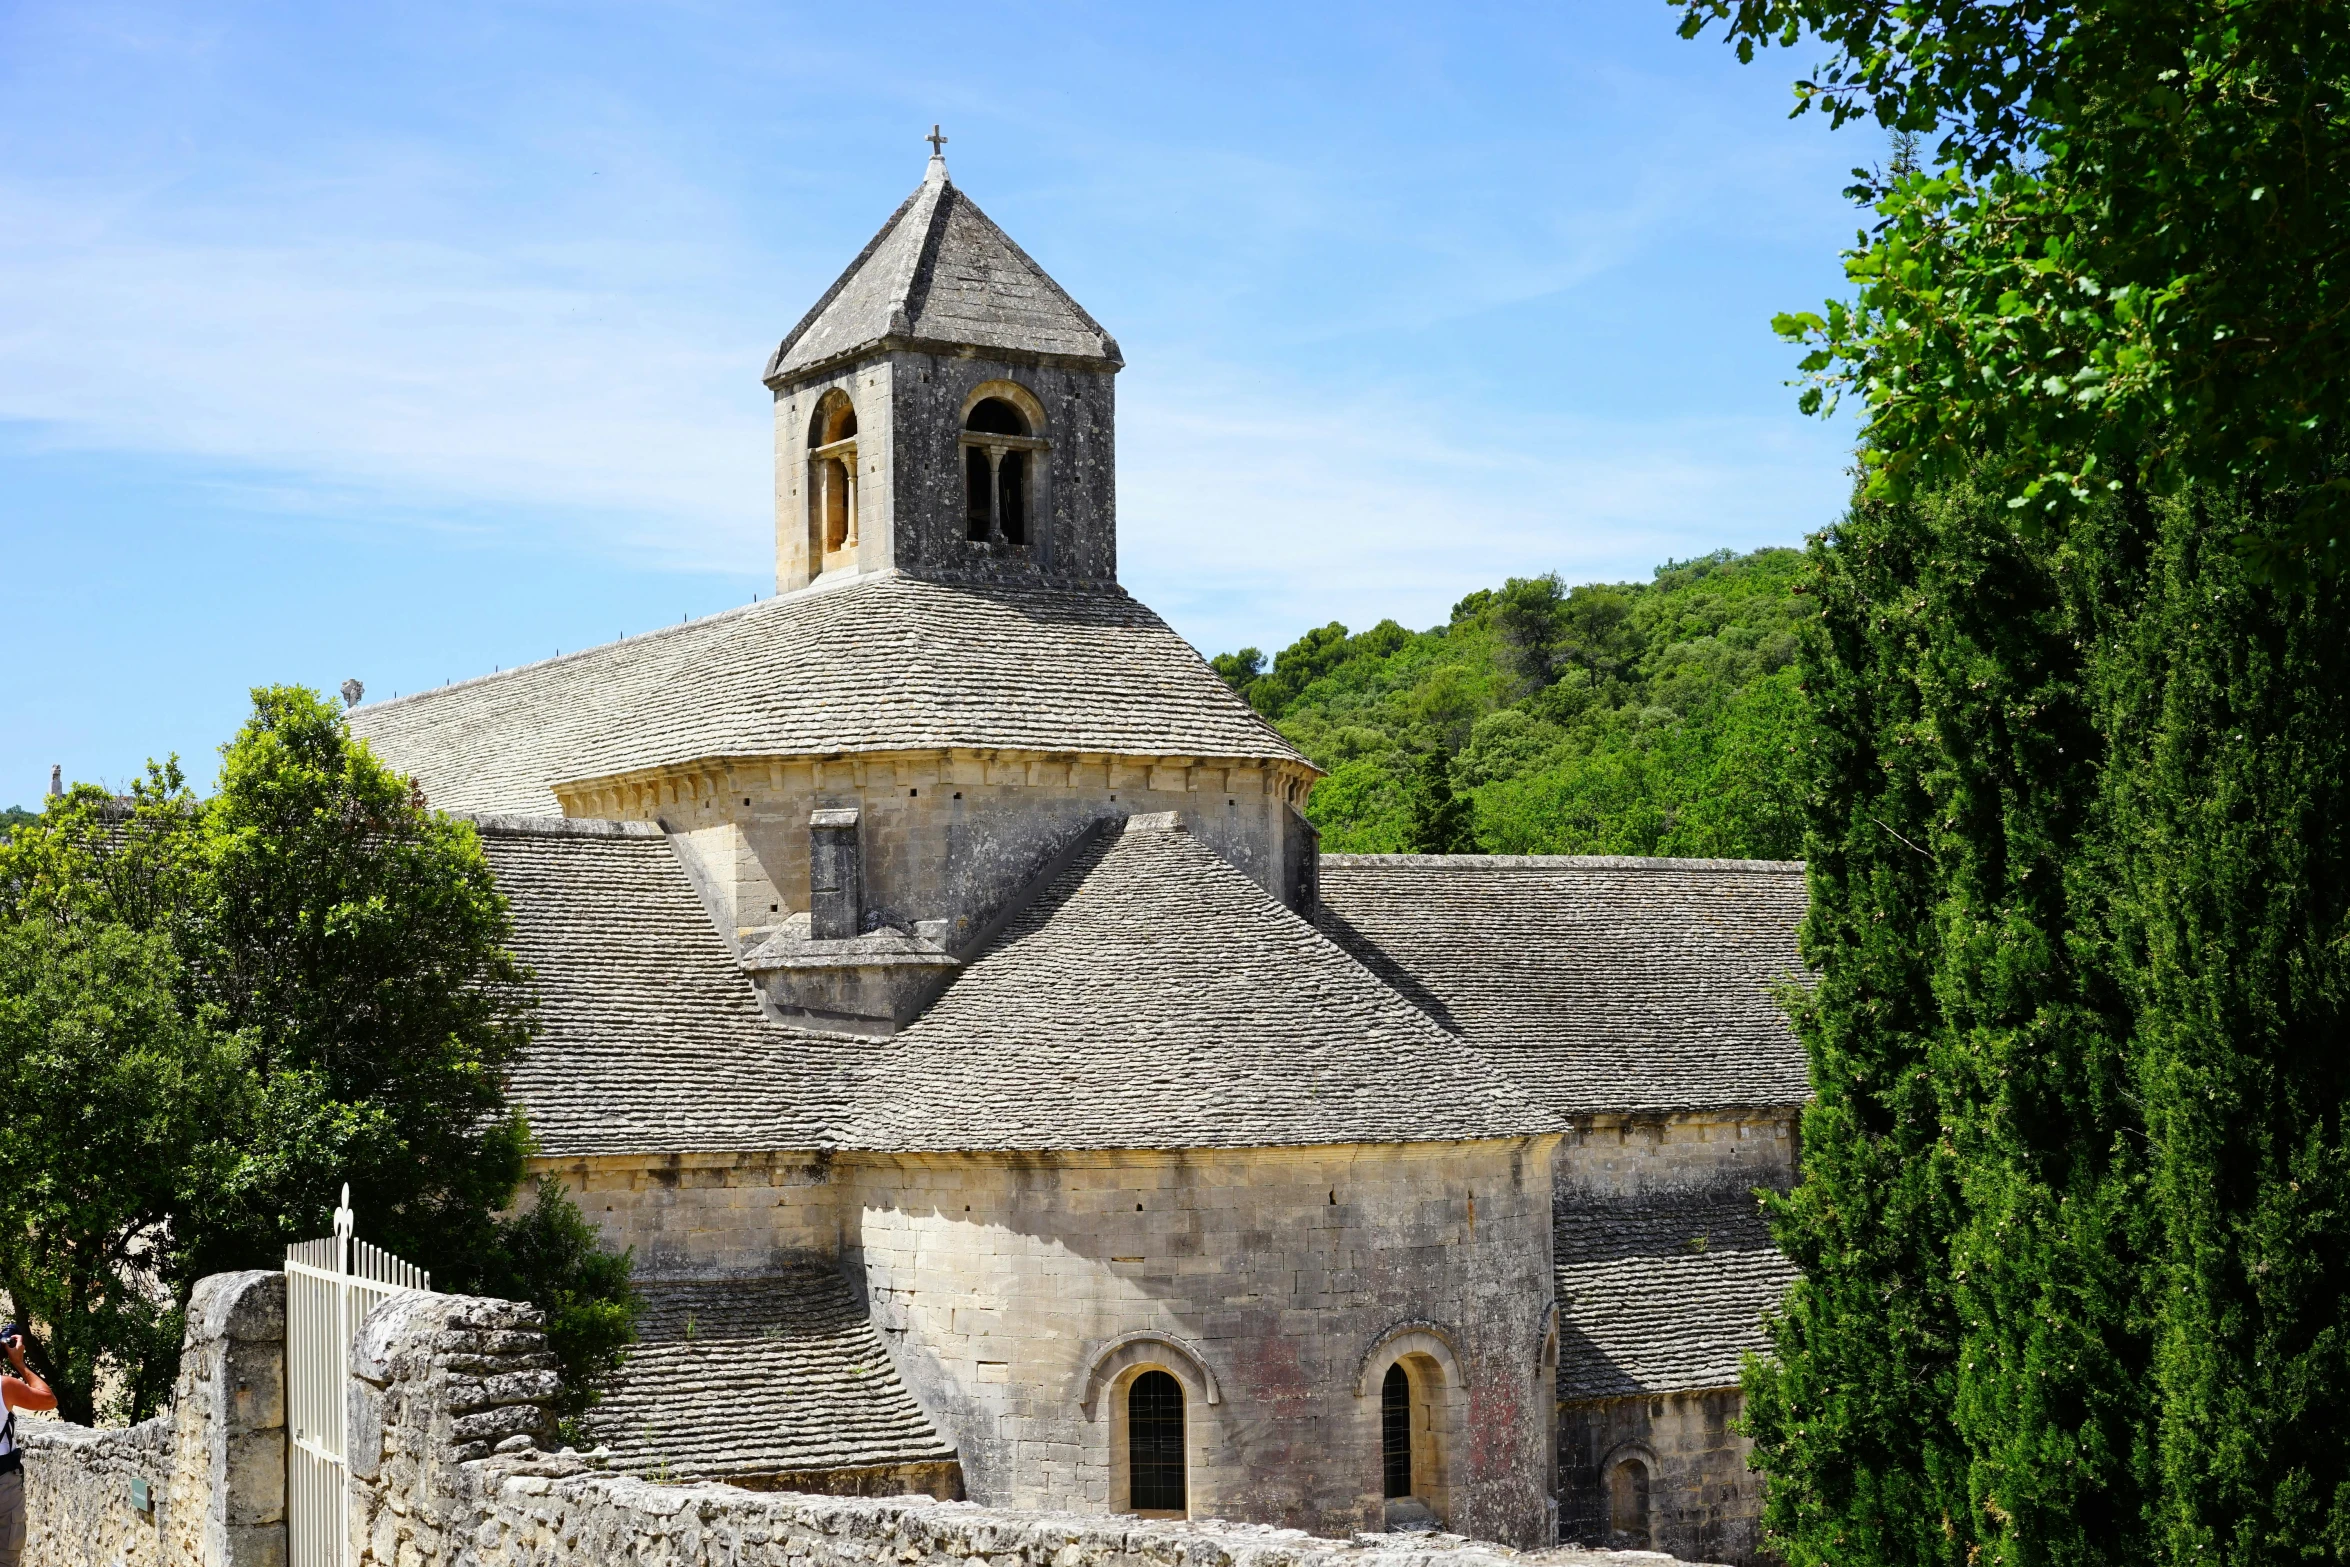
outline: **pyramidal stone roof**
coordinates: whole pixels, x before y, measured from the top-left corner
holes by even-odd
[[[1619,858],[1329,854],[1320,858],[1316,923],[1342,947],[1558,1112],[1646,1113],[1796,1106],[1810,1100],[1807,1062],[1777,994],[1781,983],[1808,984],[1796,941],[1808,896],[1801,862]]]
[[[560,815],[552,785],[704,760],[966,747],[1139,756],[1186,756],[1303,763],[1302,756],[1240,699],[1175,631],[1122,590],[955,585],[884,573],[786,595],[571,655],[352,710],[349,724],[390,766],[415,778],[435,808],[488,815]]]
[[[1166,814],[1139,815],[1074,860],[909,1029],[882,1045],[858,1072],[839,1147],[893,1151],[1220,1148],[1505,1138],[1560,1130],[1562,1123],[1475,1051],[1445,1032]]]
[[[922,183],[772,354],[763,377],[773,386],[886,347],[973,347],[1116,367],[1124,363],[1117,345],[1105,330],[950,181],[942,158],[933,156]]]

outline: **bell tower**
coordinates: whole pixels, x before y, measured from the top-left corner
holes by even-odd
[[[775,403],[776,580],[779,593],[886,570],[943,580],[1087,586],[1115,582],[1114,376],[1124,363],[1114,339],[950,181],[936,132],[924,180],[771,355],[764,377]]]

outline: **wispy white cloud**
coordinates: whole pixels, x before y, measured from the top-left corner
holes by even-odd
[[[157,233],[129,196],[87,198],[16,183],[0,188],[0,418],[40,423],[55,442],[221,459],[349,493],[400,495],[408,508],[434,500],[576,510],[614,548],[700,564],[735,553],[756,537],[766,431],[756,383],[756,349],[737,324],[677,296],[646,298],[603,282],[626,259],[366,238],[323,230],[301,241],[192,239]]]

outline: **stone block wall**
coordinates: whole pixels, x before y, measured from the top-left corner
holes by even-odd
[[[354,1398],[368,1403],[373,1460],[364,1474],[354,1464],[353,1567],[606,1567],[615,1562],[653,1562],[675,1567],[1415,1567],[1646,1567],[1656,1558],[1565,1549],[1524,1556],[1447,1535],[1375,1535],[1330,1540],[1266,1526],[1108,1519],[998,1510],[921,1498],[867,1499],[759,1492],[712,1484],[667,1486],[600,1473],[576,1455],[539,1450],[544,1410],[531,1413],[543,1343],[528,1308],[509,1302],[460,1297],[410,1297],[380,1306],[361,1327]]]
[[[1578,1115],[1554,1156],[1558,1187],[1596,1195],[1631,1196],[1683,1190],[1713,1190],[1767,1186],[1783,1190],[1793,1185],[1797,1147],[1795,1111],[1708,1112],[1650,1116]]]
[[[1334,1535],[1383,1527],[1378,1377],[1398,1354],[1441,1388],[1428,1413],[1444,1451],[1433,1505],[1456,1531],[1522,1546],[1547,1540],[1551,1395],[1543,1352],[1552,1298],[1548,1137],[1485,1143],[1037,1156],[855,1156],[835,1166],[860,1214],[847,1230],[845,1269],[869,1288],[872,1313],[910,1385],[958,1448],[971,1497],[988,1505],[1110,1512],[1125,1506],[1119,1420],[1125,1386],[1145,1369],[1166,1369],[1184,1388],[1190,1515],[1237,1516]]]
[[[559,1378],[536,1309],[518,1302],[479,1297],[416,1294],[396,1297],[371,1311],[355,1335],[348,1392],[347,1459],[351,1485],[350,1543],[353,1567],[412,1567],[419,1561],[447,1561],[477,1530],[478,1495],[465,1481],[465,1464],[497,1452],[535,1452],[555,1435]]]
[[[775,392],[777,591],[793,592],[825,572],[899,570],[918,576],[967,580],[1109,584],[1117,575],[1113,375],[1105,368],[1019,364],[966,352],[949,356],[902,350],[819,374]],[[1046,450],[1032,468],[1026,545],[974,543],[966,536],[962,430],[965,405],[995,382],[1018,388],[1041,418]],[[844,392],[856,410],[858,548],[827,555],[810,524],[808,456],[814,416],[827,391]]]
[[[211,1276],[199,1283],[191,1299],[172,1411],[128,1429],[101,1430],[22,1418],[29,1525],[26,1567],[285,1567],[285,1292],[282,1272],[258,1271]],[[148,1507],[134,1506],[134,1480],[146,1481]]]
[[[1560,1454],[1563,1540],[1660,1550],[1680,1558],[1761,1567],[1776,1560],[1760,1544],[1761,1479],[1747,1467],[1752,1442],[1732,1429],[1741,1405],[1738,1390],[1727,1388],[1690,1393],[1593,1401],[1565,1406],[1561,1412]],[[1629,1460],[1645,1470],[1646,1533],[1621,1527],[1633,1520],[1608,1516],[1611,1496],[1626,1498],[1631,1490],[1620,1482],[1611,1486],[1609,1470]]]
[[[906,928],[931,920],[948,921],[943,943],[954,948],[1051,854],[1086,827],[1140,813],[1176,810],[1192,833],[1277,898],[1285,896],[1288,847],[1310,829],[1286,805],[1302,799],[1313,775],[1302,767],[1213,759],[937,750],[822,760],[783,758],[691,767],[562,786],[557,796],[569,817],[663,822],[720,930],[741,935],[810,910],[810,814],[818,808],[858,808],[864,908],[869,915]]]
[[[557,1176],[608,1245],[634,1249],[636,1276],[647,1279],[697,1278],[772,1271],[804,1256],[838,1257],[841,1211],[828,1158],[808,1151],[696,1155],[618,1155],[534,1160],[532,1170]]]

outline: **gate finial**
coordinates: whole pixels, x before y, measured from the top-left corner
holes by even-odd
[[[342,1188],[340,1202],[333,1216],[334,1233],[340,1238],[347,1239],[354,1233],[355,1217],[350,1205],[350,1189],[346,1182]]]

